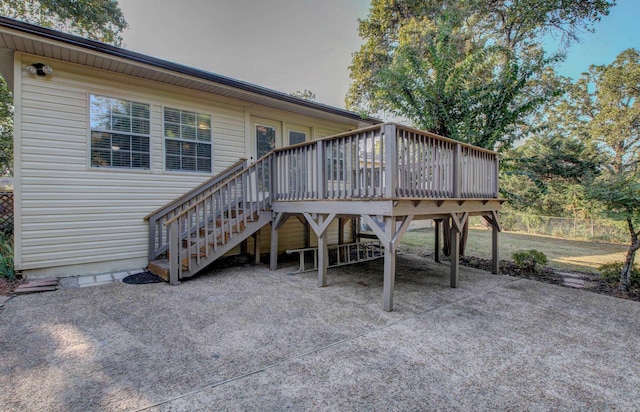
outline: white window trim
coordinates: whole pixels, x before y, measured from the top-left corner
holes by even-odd
[[[86,166],[88,171],[96,171],[114,173],[137,173],[148,174],[153,172],[154,133],[153,126],[153,110],[154,106],[152,102],[139,96],[125,95],[118,96],[104,93],[99,90],[90,91],[85,92],[85,106],[87,109],[86,115],[87,135],[87,161]],[[126,100],[137,103],[147,104],[149,107],[149,135],[131,133],[128,135],[147,137],[149,140],[149,168],[134,168],[103,166],[92,166],[92,136],[91,117],[91,95],[122,100]],[[94,129],[97,131],[108,133],[116,133],[118,132]]]
[[[313,140],[312,135],[312,129],[311,127],[294,124],[287,124],[286,133],[287,145],[290,145],[290,132],[295,132],[304,134],[305,138],[304,143],[309,142]]]
[[[215,169],[214,164],[213,141],[214,141],[213,128],[213,113],[191,108],[180,108],[175,106],[163,105],[160,112],[161,128],[162,161],[162,168],[164,173],[171,174],[185,174],[202,176],[205,175],[213,175]],[[167,169],[166,139],[182,142],[202,143],[209,144],[210,156],[211,161],[210,166],[210,171],[206,172],[195,170],[171,170]],[[178,110],[187,112],[191,112],[196,114],[209,115],[211,126],[210,130],[211,134],[209,142],[179,138],[167,137],[165,134],[165,118],[164,114],[166,109]]]

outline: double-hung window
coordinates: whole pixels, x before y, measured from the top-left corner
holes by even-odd
[[[149,104],[135,102],[127,100],[101,96],[91,94],[90,99],[91,158],[91,167],[100,167],[146,169],[150,169],[150,108]]]
[[[211,115],[170,108],[164,108],[164,117],[165,157],[165,169],[169,171],[182,171],[208,173],[212,173],[212,150]]]

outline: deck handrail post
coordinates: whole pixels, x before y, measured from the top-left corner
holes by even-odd
[[[494,179],[495,185],[495,191],[494,196],[495,198],[499,198],[499,155],[495,153],[495,181]]]
[[[156,243],[156,227],[158,219],[154,216],[149,219],[148,226],[148,260],[151,261],[155,259],[156,255],[155,251],[157,250]]]
[[[269,163],[270,173],[269,172],[270,186],[271,200],[272,202],[278,199],[278,196],[277,192],[278,188],[277,179],[278,179],[277,172],[277,165],[276,154],[275,152],[270,155]]]
[[[179,249],[179,231],[180,219],[170,222],[169,227],[169,250],[170,260],[169,281],[171,285],[175,285],[179,283],[179,272],[181,263],[181,259]]]
[[[384,180],[385,188],[384,195],[388,198],[396,197],[397,193],[398,163],[398,156],[397,133],[395,124],[385,124],[381,130],[382,134],[384,151],[385,176]]]
[[[452,198],[460,198],[461,194],[461,184],[460,186],[461,170],[462,169],[461,162],[462,158],[461,151],[461,145],[456,142],[453,153],[452,178],[453,179],[452,186]]]
[[[327,182],[326,177],[326,167],[325,142],[320,139],[317,143],[317,148],[316,152],[317,158],[317,179],[318,199],[325,199],[326,195],[326,186]]]

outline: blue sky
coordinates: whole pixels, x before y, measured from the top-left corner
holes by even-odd
[[[349,84],[348,69],[352,55],[362,43],[357,33],[357,18],[366,18],[371,0],[182,0],[118,0],[130,27],[124,34],[125,48],[285,92],[307,89],[314,91],[319,102],[344,108],[344,98]],[[573,45],[569,50],[566,62],[558,67],[560,74],[576,78],[592,64],[608,64],[622,51],[631,47],[640,48],[640,0],[618,0],[618,5],[595,26],[595,33],[582,33],[582,43]]]
[[[603,17],[601,21],[594,26],[595,33],[584,32],[581,36],[581,42],[572,46],[568,51],[566,61],[557,67],[559,74],[577,79],[581,73],[586,71],[591,64],[602,65],[611,63],[620,52],[629,48],[640,49],[640,0],[618,0],[618,4],[613,8],[608,16]]]

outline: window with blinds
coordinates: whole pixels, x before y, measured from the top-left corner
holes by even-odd
[[[150,106],[147,104],[109,97],[90,95],[91,160],[91,167],[98,167],[145,169],[150,169]]]
[[[176,109],[164,108],[165,162],[165,171],[182,171],[208,173],[212,173],[211,115]]]

